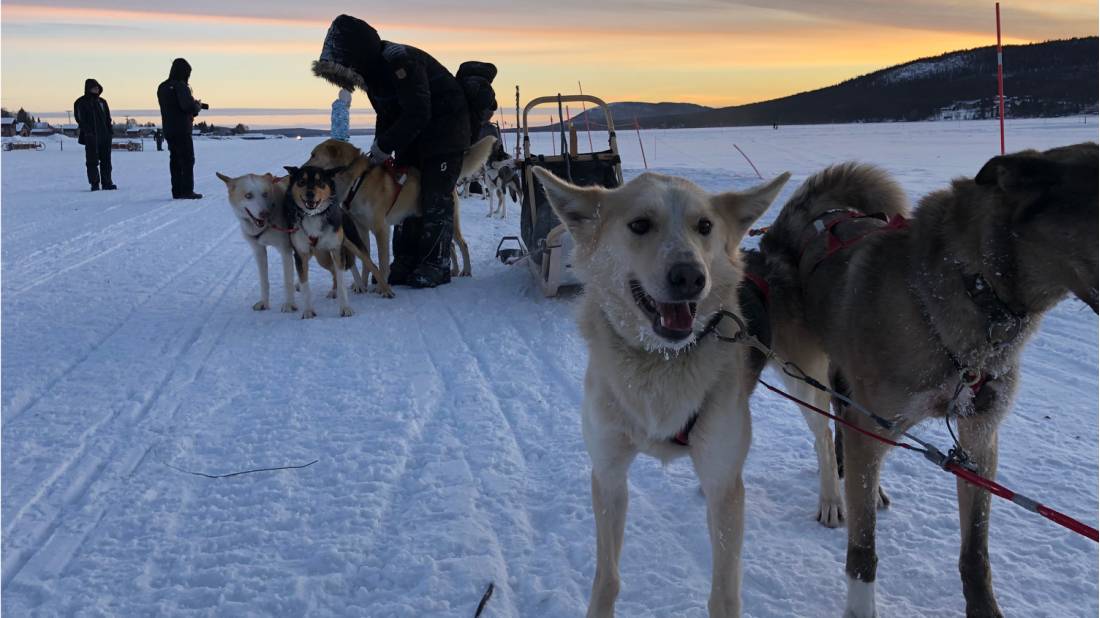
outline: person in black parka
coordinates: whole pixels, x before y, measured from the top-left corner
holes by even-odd
[[[194,192],[194,178],[193,169],[195,160],[192,136],[192,128],[194,117],[204,108],[201,101],[193,97],[188,82],[192,68],[184,58],[178,58],[173,61],[168,79],[159,85],[157,94],[162,120],[164,136],[168,143],[172,190],[173,199],[201,199],[202,195]]]
[[[109,107],[105,99],[101,98],[102,86],[94,79],[88,78],[85,83],[85,94],[74,101],[73,108],[76,121],[78,125],[78,143],[85,146],[87,175],[92,192],[100,189],[113,190],[117,188],[112,179],[111,149],[113,126]]]
[[[394,259],[389,278],[389,284],[431,287],[450,282],[450,254],[454,223],[454,192],[464,153],[470,144],[470,121],[464,92],[454,76],[428,53],[414,47],[381,40],[376,30],[364,21],[341,14],[330,25],[319,60],[313,63],[313,74],[350,91],[358,87],[365,91],[376,113],[375,137],[369,154],[374,163],[382,164],[394,153],[396,164],[417,167],[421,173],[421,217],[411,217],[395,228],[393,240]]]

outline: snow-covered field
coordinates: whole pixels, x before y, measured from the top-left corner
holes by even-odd
[[[2,153],[2,608],[6,616],[343,616],[471,616],[488,583],[497,586],[485,616],[582,616],[594,568],[594,532],[589,500],[589,467],[577,420],[586,351],[573,323],[571,300],[540,298],[525,269],[504,267],[492,258],[499,236],[517,233],[517,207],[507,221],[487,220],[481,200],[463,202],[463,226],[474,254],[474,276],[434,291],[399,289],[395,300],[353,295],[354,318],[339,319],[335,301],[319,298],[317,320],[249,309],[259,296],[255,268],[214,171],[235,175],[301,163],[317,140],[197,142],[197,183],[206,200],[170,201],[167,152],[114,153],[116,192],[88,193],[80,148]],[[766,176],[790,169],[795,176],[765,222],[808,173],[852,157],[891,169],[914,199],[960,175],[973,175],[997,149],[996,123],[966,122],[643,132],[649,164],[717,191],[750,186],[755,176],[731,144],[740,145]],[[746,472],[747,508],[743,597],[746,616],[838,616],[843,608],[845,531],[824,529],[815,520],[817,477],[811,437],[794,407],[758,390],[753,399],[754,441]],[[1001,432],[1000,481],[1096,526],[1098,515],[1097,318],[1087,307],[1067,301],[1051,312],[1025,354],[1021,392]],[[624,616],[705,616],[710,560],[703,501],[686,460],[668,466],[640,458],[632,471],[619,612]],[[964,608],[956,566],[958,534],[953,480],[914,455],[894,452],[883,477],[895,503],[879,517],[879,606],[883,616],[957,616]],[[995,498],[989,545],[1001,607],[1011,616],[1096,616],[1098,568],[1097,545]],[[1096,117],[1009,123],[1009,148],[1044,147],[1097,139]],[[311,467],[213,480],[181,471],[219,473],[307,463]],[[636,137],[619,134],[628,177],[642,168]],[[947,445],[941,424],[928,424],[917,431]],[[273,255],[273,300],[282,297],[277,258]],[[548,135],[535,143],[549,151]]]

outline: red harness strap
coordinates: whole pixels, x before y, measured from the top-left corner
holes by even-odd
[[[395,183],[397,187],[393,200],[387,210],[385,215],[389,215],[399,198],[405,185],[401,181],[402,176],[407,176],[408,166],[397,166],[392,159],[387,159],[383,164],[384,169]]]
[[[868,218],[868,215],[855,214],[845,217],[838,217],[827,224],[825,232],[828,236],[826,251],[823,260],[837,252],[852,246],[870,235],[884,231],[909,229],[908,220],[899,214],[894,215],[886,221],[886,225],[869,230],[862,234],[846,240],[841,240],[833,229],[842,222],[852,219]]]
[[[744,275],[745,280],[750,282],[761,292],[765,305],[770,304],[770,287],[765,279],[753,273],[745,272]]]

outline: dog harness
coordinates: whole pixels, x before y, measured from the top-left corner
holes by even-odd
[[[826,246],[823,255],[815,261],[809,269],[811,274],[821,263],[836,253],[855,245],[867,237],[880,232],[905,230],[909,228],[908,220],[898,213],[888,218],[882,213],[868,214],[852,209],[844,209],[827,210],[810,223],[808,232],[804,236],[799,260],[822,233],[826,235]],[[870,225],[840,226],[849,222],[871,223]]]
[[[383,164],[383,169],[387,172],[396,184],[397,188],[393,200],[387,209],[386,216],[388,216],[396,204],[404,187],[407,178],[408,166],[397,166],[393,159],[387,159]]]
[[[369,165],[355,180],[349,190],[349,191],[342,204],[343,210],[348,211],[353,200],[370,170]]]

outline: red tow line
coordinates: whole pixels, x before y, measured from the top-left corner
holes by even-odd
[[[1094,528],[1043,504],[1015,492],[994,481],[981,476],[952,460],[948,460],[942,467],[963,480],[986,490],[992,494],[1010,501],[1031,512],[1036,513],[1062,526],[1095,542],[1100,542],[1100,533]],[[766,388],[802,406],[825,416],[868,437],[889,445],[920,453],[931,459],[927,451],[902,442],[899,442],[865,429],[817,407],[760,380]]]

